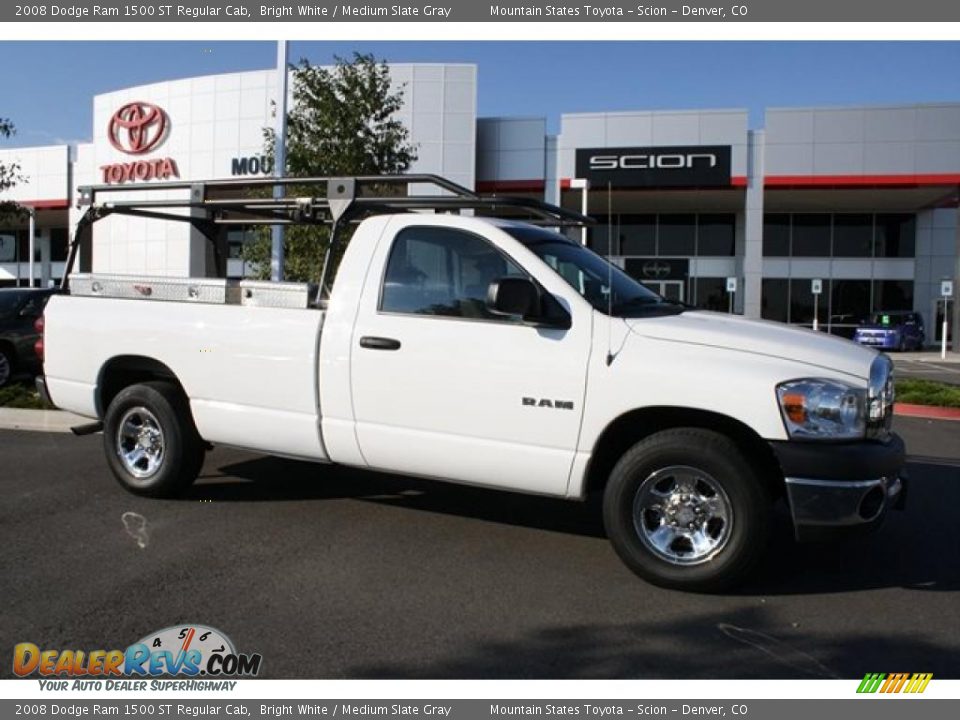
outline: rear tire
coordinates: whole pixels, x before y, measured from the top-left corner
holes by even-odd
[[[761,480],[736,445],[724,435],[699,428],[679,428],[659,432],[635,444],[616,464],[605,489],[603,515],[608,537],[623,562],[639,576],[656,585],[682,590],[708,592],[723,590],[739,582],[753,570],[762,555],[769,532],[771,500]]]
[[[108,464],[118,482],[127,490],[135,494],[153,497],[172,497],[181,493],[194,482],[203,464],[205,448],[194,424],[187,400],[176,386],[168,382],[153,381],[126,387],[111,402],[104,419],[104,447]]]

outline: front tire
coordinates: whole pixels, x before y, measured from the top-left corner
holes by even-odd
[[[193,483],[202,467],[205,451],[203,443],[195,427],[187,400],[175,385],[167,382],[155,381],[130,386],[121,391],[111,402],[104,419],[104,446],[108,464],[115,477],[124,488],[135,494],[153,497],[172,497],[178,495]]]
[[[619,556],[630,569],[653,584],[676,589],[707,592],[723,590],[742,580],[755,566],[763,552],[769,531],[771,502],[761,480],[736,445],[724,435],[699,428],[679,428],[659,432],[639,442],[624,454],[613,470],[605,490],[603,513],[607,534]]]

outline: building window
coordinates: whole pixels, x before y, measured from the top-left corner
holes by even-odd
[[[644,215],[625,215],[619,216],[619,227],[620,255],[651,256],[656,254],[657,216],[652,214]]]
[[[902,280],[874,280],[873,285],[873,311],[904,310],[913,310],[913,282]]]
[[[790,214],[768,214],[764,216],[763,239],[763,255],[769,257],[790,257]]]
[[[691,214],[670,214],[659,216],[658,231],[658,255],[670,257],[677,256],[694,256],[696,252],[696,217]]]
[[[697,256],[717,256],[728,257],[735,255],[735,219],[733,215],[727,214],[702,214],[697,217]]]
[[[916,218],[910,214],[787,214],[765,214],[763,236],[763,256],[770,257],[843,257],[911,258],[915,256]]]
[[[66,261],[68,254],[68,238],[69,234],[67,228],[58,227],[50,229],[50,260],[53,262],[61,262]]]
[[[854,327],[868,317],[871,311],[871,280],[851,280],[835,279],[830,282],[830,310],[829,323],[833,333],[852,337]]]
[[[876,219],[875,250],[875,256],[886,258],[911,258],[915,256],[915,216],[908,214],[877,214]]]
[[[773,320],[785,323],[789,322],[789,280],[776,278],[762,279],[761,298],[761,315],[763,319]]]
[[[831,216],[827,214],[799,214],[793,216],[791,252],[793,257],[831,257]]]
[[[825,324],[829,315],[829,309],[827,300],[822,294],[816,301],[811,287],[811,279],[791,279],[789,285],[790,300],[789,304],[790,312],[790,323],[813,326],[814,310],[816,304],[816,314],[819,324]]]
[[[694,304],[701,309],[724,312],[729,310],[729,300],[726,290],[726,279],[715,277],[699,277],[693,279],[694,289]]]
[[[869,214],[839,214],[834,216],[833,229],[833,257],[871,257],[872,253],[873,227],[873,216]]]
[[[615,243],[611,244],[611,236],[615,238],[617,231],[617,225],[611,226],[605,223],[588,228],[588,247],[600,255],[613,255],[617,254]]]
[[[10,263],[17,262],[17,258],[18,240],[16,231],[0,231],[0,263]]]
[[[598,223],[588,231],[588,246],[599,254],[632,257],[689,257],[696,256],[719,257],[733,257],[735,253],[736,220],[734,214],[614,214],[611,219],[603,215],[593,216]]]
[[[229,259],[242,259],[244,246],[251,243],[255,240],[256,236],[255,230],[251,228],[244,228],[240,229],[232,229],[227,231],[227,254]]]

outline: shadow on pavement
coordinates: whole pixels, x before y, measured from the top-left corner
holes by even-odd
[[[593,503],[582,503],[479,488],[331,465],[320,465],[276,458],[262,457],[219,468],[230,479],[202,476],[185,497],[189,500],[206,499],[224,502],[354,499],[428,512],[445,514],[591,537],[605,537],[598,507]]]
[[[763,608],[748,608],[726,613],[709,613],[678,620],[612,625],[595,624],[556,628],[545,628],[508,640],[479,640],[468,653],[457,654],[417,667],[409,663],[362,664],[351,669],[349,676],[364,678],[676,678],[850,679],[852,698],[858,682],[866,672],[887,672],[886,665],[933,673],[935,678],[956,677],[959,671],[953,649],[922,638],[845,633],[825,641],[812,638],[802,630],[784,630]],[[884,668],[875,668],[877,656],[884,658]]]
[[[906,511],[890,513],[879,531],[828,543],[795,544],[786,510],[778,506],[777,520],[765,561],[752,580],[732,594],[768,596],[842,592],[889,587],[903,587],[925,592],[953,592],[960,588],[960,469],[925,463],[909,463],[910,487]],[[350,499],[383,504],[416,511],[443,514],[590,537],[605,537],[598,502],[580,503],[463,486],[333,466],[323,466],[273,458],[258,458],[219,468],[232,478],[226,481],[208,476],[193,487],[187,498],[243,502]]]

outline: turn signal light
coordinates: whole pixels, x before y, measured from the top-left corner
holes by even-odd
[[[806,421],[807,417],[804,402],[804,396],[797,393],[788,393],[783,395],[782,399],[782,403],[784,411],[789,420],[798,425],[803,425]]]

